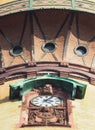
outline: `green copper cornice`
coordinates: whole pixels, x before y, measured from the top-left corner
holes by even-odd
[[[20,97],[26,93],[27,93],[33,90],[33,88],[37,88],[42,86],[42,87],[46,84],[51,84],[56,87],[58,88],[60,87],[65,91],[71,94],[72,99],[77,98],[81,99],[84,98],[86,90],[87,85],[80,83],[74,80],[72,80],[68,78],[63,78],[58,76],[50,75],[52,74],[47,74],[43,76],[39,76],[31,78],[26,79],[15,83],[10,85],[10,99],[11,99],[19,98]],[[16,97],[15,93],[16,95],[18,92],[18,97]]]

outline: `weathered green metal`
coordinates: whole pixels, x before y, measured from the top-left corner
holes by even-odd
[[[72,0],[71,3],[73,9],[75,9],[75,0]]]
[[[33,0],[31,0],[29,1],[30,9],[32,9],[33,4]]]
[[[70,93],[72,99],[78,98],[80,99],[84,98],[84,97],[86,90],[86,85],[75,81],[68,78],[63,78],[58,76],[50,75],[52,74],[47,74],[43,76],[39,76],[31,78],[30,78],[23,80],[20,81],[10,85],[10,99],[17,99],[15,98],[21,99],[22,96],[27,93],[33,90],[33,88],[43,87],[46,84],[52,84],[52,86],[59,88],[61,87],[63,91],[67,91],[66,92]]]

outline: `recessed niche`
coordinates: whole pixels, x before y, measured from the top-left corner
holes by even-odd
[[[85,56],[88,52],[88,48],[86,46],[80,45],[76,47],[75,50],[75,54],[79,56]]]
[[[11,55],[16,56],[18,56],[22,54],[23,52],[23,48],[20,46],[18,45],[14,47],[10,50]]]
[[[53,52],[56,48],[56,44],[52,42],[46,42],[48,43],[44,43],[42,46],[42,50],[45,52]]]

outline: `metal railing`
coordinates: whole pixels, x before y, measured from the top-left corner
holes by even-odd
[[[0,5],[0,16],[7,15],[12,13],[19,12],[27,10],[43,9],[51,8],[62,9],[76,10],[80,11],[87,12],[95,14],[95,2],[92,0],[85,0],[87,1],[81,0],[45,0],[47,1],[43,0],[17,0],[3,4]]]

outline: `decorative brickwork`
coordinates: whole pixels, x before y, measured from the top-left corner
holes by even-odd
[[[46,86],[45,89],[45,93],[44,91],[44,87],[40,87],[39,89],[35,89],[32,91],[24,95],[23,98],[21,111],[20,122],[18,126],[20,127],[29,126],[59,126],[68,127],[72,127],[72,121],[71,117],[72,111],[71,103],[69,94],[61,90],[61,88],[55,88],[50,85],[46,84],[48,85],[47,87],[51,86],[49,90],[48,88],[46,93]],[[59,98],[61,100],[60,105],[54,106],[50,106],[50,104],[54,105],[54,102],[57,103],[59,102]],[[32,100],[34,99],[36,104],[34,105],[32,104]],[[35,106],[40,103],[41,106],[43,107]],[[52,88],[52,92],[51,90]],[[42,98],[43,96],[43,100]],[[37,97],[37,101],[36,99]]]

